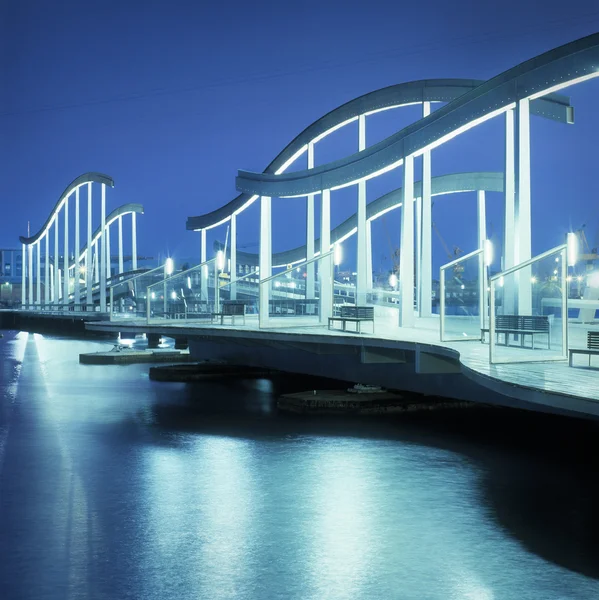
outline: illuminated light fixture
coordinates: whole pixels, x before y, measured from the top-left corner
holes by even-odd
[[[463,291],[465,289],[465,285],[464,284],[460,284],[462,285],[460,286]]]
[[[394,273],[392,273],[389,278],[389,285],[393,288],[395,289],[398,283],[398,279],[396,274]]]
[[[188,289],[191,289],[192,287],[191,282],[191,278],[189,275],[187,278],[187,285]]]
[[[278,175],[282,173],[306,151],[308,147],[307,143],[297,151],[280,167],[275,171],[275,175]]]
[[[567,265],[571,267],[575,266],[578,258],[578,240],[576,234],[572,233],[567,233]]]
[[[558,270],[556,268],[553,272],[554,275],[557,275],[558,274]]]
[[[583,280],[583,276],[577,276],[577,280],[578,282],[582,282]]]
[[[336,243],[334,246],[334,264],[335,266],[339,266],[341,264],[342,260],[342,247],[340,243]]]
[[[599,71],[591,73],[565,82],[564,82],[535,93],[528,97],[529,100],[533,100],[535,99],[557,91],[564,88],[593,78],[599,76]]]
[[[172,258],[167,258],[165,262],[165,271],[166,275],[170,275],[173,273],[174,269],[174,262]]]
[[[491,240],[485,239],[483,243],[483,248],[484,264],[487,268],[492,264],[493,260],[493,246]]]
[[[502,287],[504,286],[504,278],[502,275],[499,279],[499,286]]]
[[[533,284],[537,282],[537,278],[534,276],[532,276],[531,279],[531,283],[533,283]]]
[[[155,297],[155,292],[151,292],[151,298],[152,300],[155,299],[156,295]]]
[[[295,282],[290,282],[289,286],[290,286],[291,289],[295,289],[296,285]]]
[[[217,269],[221,271],[224,269],[224,254],[222,250],[217,251],[216,260]]]
[[[275,283],[275,287],[278,288],[279,288],[281,284],[279,283],[281,282],[277,281]]]
[[[171,293],[171,297],[174,301],[175,300],[177,299],[177,295],[175,291],[172,291]]]
[[[567,276],[566,279],[567,282],[571,282],[573,278],[571,277],[573,276]]]

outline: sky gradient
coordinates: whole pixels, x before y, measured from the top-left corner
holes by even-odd
[[[510,0],[490,6],[461,1],[416,3],[331,1],[294,3],[120,2],[85,3],[0,0],[0,146],[2,217],[0,221],[0,247],[16,247],[30,220],[32,234],[42,225],[66,185],[81,173],[98,170],[115,178],[115,188],[107,193],[107,211],[127,202],[142,202],[146,214],[138,220],[139,253],[199,258],[199,234],[185,231],[186,217],[212,211],[236,196],[234,179],[238,168],[261,171],[297,133],[327,112],[359,95],[396,83],[429,78],[489,78],[537,54],[597,31],[599,27],[599,4],[589,1],[560,2],[548,0],[540,11],[536,2]],[[599,82],[594,80],[566,90],[575,108],[576,125],[568,126],[534,117],[532,124],[533,255],[562,242],[565,231],[586,224],[590,244],[599,241],[599,220],[596,141],[599,121],[595,108]],[[432,152],[433,175],[476,170],[504,171],[503,119],[495,119]],[[471,251],[475,242],[474,194],[462,194],[436,201],[432,216],[448,245]],[[302,200],[275,200],[272,213],[279,224],[273,239],[273,252],[301,244],[305,236]],[[376,268],[390,266],[389,255],[399,242],[399,211],[375,226],[373,260]],[[367,144],[377,142],[418,118],[418,109],[406,108],[369,118]],[[358,128],[348,127],[317,146],[316,165],[355,152]],[[257,209],[256,205],[238,221],[239,246],[257,253]],[[356,188],[333,194],[332,223],[333,227],[355,211]],[[490,232],[500,239],[503,226],[503,198],[490,193],[488,213]],[[402,184],[400,168],[368,187],[369,201]],[[441,244],[434,238],[434,265],[446,262]],[[224,227],[210,233],[209,242],[226,237]]]

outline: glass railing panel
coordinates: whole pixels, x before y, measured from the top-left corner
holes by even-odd
[[[223,306],[232,302],[242,303],[244,306],[245,316],[255,321],[257,317],[259,308],[259,272],[257,270],[240,276],[231,281],[227,274],[221,274],[217,293],[218,309],[218,314],[226,314],[226,309],[223,310]],[[225,318],[223,324],[231,324],[232,320]],[[240,319],[236,319],[235,324],[241,323]],[[219,319],[214,322],[219,323]]]
[[[556,360],[565,360],[567,356],[567,254],[565,245],[553,249],[520,265],[492,277],[490,282],[491,306],[490,322],[484,340],[489,343],[490,361],[494,363],[542,362]]]
[[[440,341],[481,340],[481,332],[487,320],[488,295],[485,282],[483,249],[468,254],[441,267],[440,272]]]
[[[126,278],[119,276],[113,278],[114,283],[109,287],[109,302],[111,319],[128,318],[143,318],[146,314],[146,297],[147,287],[159,281],[164,280],[165,276],[165,267],[161,266],[154,269],[137,274],[132,277]],[[93,290],[94,301],[96,300],[99,289],[99,285],[94,285]]]
[[[148,322],[169,319],[174,319],[188,321],[203,321],[210,320],[213,313],[217,311],[217,296],[215,283],[217,279],[216,268],[216,259],[212,259],[192,268],[155,282],[148,286],[145,296],[145,315]]]
[[[329,316],[333,315],[333,251],[296,265],[289,269],[260,281],[260,297],[258,307],[261,327],[283,327],[327,325]],[[313,283],[309,279],[313,273],[314,279]]]

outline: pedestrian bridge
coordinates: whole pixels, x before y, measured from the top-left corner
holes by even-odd
[[[574,110],[564,90],[599,76],[599,33],[548,51],[485,81],[451,79],[425,80],[394,85],[351,100],[308,126],[277,155],[263,173],[237,172],[236,185],[239,195],[213,212],[188,218],[187,229],[200,233],[200,264],[182,272],[170,264],[111,285],[100,296],[110,313],[112,324],[92,324],[89,328],[153,332],[188,338],[193,352],[266,363],[293,371],[340,376],[429,393],[445,393],[473,400],[482,390],[532,406],[578,414],[599,415],[598,379],[595,370],[567,367],[568,348],[582,345],[599,307],[599,282],[577,262],[577,237],[571,232],[560,245],[532,256],[532,231],[543,224],[532,222],[532,202],[539,202],[531,188],[531,119],[549,119],[558,127],[574,125]],[[435,149],[491,119],[502,119],[504,136],[495,142],[505,147],[505,169],[498,173],[463,172],[433,177]],[[476,215],[476,244],[434,273],[432,250],[432,197],[472,192],[472,210]],[[372,223],[393,209],[401,213],[399,269],[382,282],[373,278]],[[305,199],[305,245],[272,253],[272,205],[284,205],[292,197]],[[369,118],[378,112],[420,105],[421,118],[375,144],[368,145]],[[328,135],[357,122],[357,139],[345,158],[317,165],[319,145]],[[338,317],[347,306],[374,308],[374,333],[355,334],[329,328],[331,317]],[[238,253],[237,232],[250,206],[259,204],[259,254]],[[502,194],[505,223],[501,244],[493,245],[487,234],[487,193]],[[356,235],[355,279],[341,280],[335,267],[340,262],[345,240]],[[355,188],[355,214],[333,228],[338,189]],[[368,197],[366,182],[389,173],[397,173],[397,189],[378,198]],[[228,312],[233,303],[244,308],[245,320],[213,322],[213,317]],[[208,256],[207,233],[222,238],[215,255]],[[515,317],[508,332],[498,317]],[[422,157],[422,173],[415,174],[415,158]],[[321,235],[315,236],[317,219]]]

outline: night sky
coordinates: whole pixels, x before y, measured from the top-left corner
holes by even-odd
[[[234,179],[238,168],[261,172],[278,152],[304,128],[327,112],[359,95],[393,84],[427,78],[489,78],[544,51],[592,33],[599,29],[599,3],[591,1],[504,1],[499,3],[435,0],[424,2],[339,1],[293,2],[80,1],[0,0],[0,190],[1,196],[0,247],[18,247],[18,236],[39,230],[64,187],[82,172],[97,171],[113,176],[116,186],[106,194],[108,211],[125,202],[142,202],[147,213],[138,219],[139,253],[199,258],[199,234],[184,230],[186,217],[212,211],[236,196]],[[564,233],[585,223],[590,244],[599,242],[598,170],[597,140],[599,117],[596,110],[599,81],[591,80],[564,92],[571,96],[577,122],[573,127],[533,117],[532,138],[533,255],[563,242]],[[502,117],[480,126],[432,152],[433,175],[476,170],[503,171],[504,147]],[[448,245],[471,251],[475,244],[475,194],[460,194],[436,200],[432,215]],[[305,237],[304,200],[274,200],[273,214],[277,224],[273,242],[274,252],[300,245]],[[399,210],[373,226],[375,270],[390,266],[389,254],[399,241]],[[377,142],[419,117],[419,107],[389,111],[368,119],[367,144]],[[316,146],[316,165],[355,152],[358,126],[353,124]],[[257,253],[258,204],[238,219],[239,247]],[[332,226],[355,212],[356,187],[332,194]],[[503,227],[503,198],[489,193],[488,222],[491,235],[500,241]],[[369,201],[401,184],[401,168],[368,185]],[[434,237],[434,261],[437,266],[447,260],[438,239]],[[225,237],[226,226],[211,231],[208,242]],[[352,244],[347,244],[346,261],[352,256]]]

